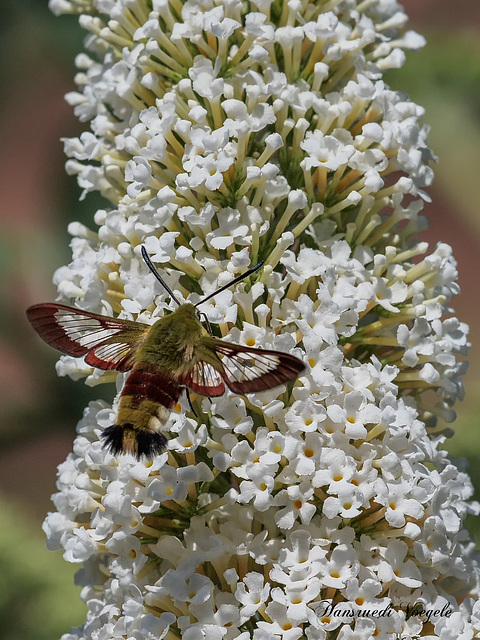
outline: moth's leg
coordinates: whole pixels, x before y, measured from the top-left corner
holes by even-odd
[[[203,319],[202,321],[205,323],[207,330],[210,336],[213,336],[213,333],[210,322],[209,322],[208,318],[205,313],[201,312],[198,312],[199,314]]]
[[[185,388],[186,393],[189,405],[191,410],[195,416],[195,417],[199,418],[198,417],[192,404],[190,395],[189,390],[188,388]]]

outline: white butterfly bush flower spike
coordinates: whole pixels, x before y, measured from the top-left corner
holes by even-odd
[[[168,449],[150,460],[111,454],[102,447],[101,432],[114,423],[118,403],[91,402],[78,425],[72,453],[59,468],[55,508],[45,521],[49,549],[64,549],[65,560],[83,565],[77,576],[88,611],[85,624],[65,635],[64,640],[160,639],[207,640],[391,640],[398,637],[480,638],[479,567],[473,544],[464,526],[466,515],[479,513],[468,475],[442,449],[455,400],[461,396],[468,327],[450,315],[450,299],[458,292],[456,264],[448,244],[431,248],[415,239],[426,223],[420,211],[433,175],[422,108],[386,86],[381,74],[404,63],[404,50],[420,48],[423,38],[405,29],[406,16],[395,0],[272,1],[260,0],[49,0],[54,13],[79,13],[89,53],[77,56],[77,88],[67,99],[89,130],[65,143],[68,173],[76,175],[83,194],[97,190],[110,205],[96,212],[91,227],[71,224],[73,260],[54,275],[60,301],[87,311],[151,324],[176,306],[145,266],[140,251],[142,244],[179,300],[198,301],[260,261],[265,265],[255,276],[210,300],[202,309],[227,341],[294,354],[309,366],[296,382],[259,393],[194,400],[197,417],[183,396],[167,422]],[[127,374],[95,370],[80,358],[61,356],[57,371],[93,385],[115,380],[120,393]]]

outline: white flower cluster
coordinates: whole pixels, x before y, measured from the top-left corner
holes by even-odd
[[[467,513],[478,513],[469,478],[441,449],[443,420],[453,420],[452,404],[461,395],[464,364],[456,359],[467,350],[466,326],[453,317],[445,318],[447,301],[457,292],[455,262],[447,245],[440,244],[431,252],[414,238],[424,225],[421,200],[432,177],[422,109],[388,88],[381,79],[384,70],[403,64],[403,49],[420,47],[422,38],[404,30],[406,17],[395,0],[265,1],[215,0],[50,0],[54,12],[79,12],[92,56],[77,57],[79,91],[68,95],[80,119],[90,123],[90,131],[66,142],[67,166],[85,192],[98,191],[113,204],[95,214],[96,231],[77,223],[71,225],[73,261],[54,276],[61,298],[87,310],[153,324],[172,303],[140,258],[142,243],[179,299],[197,301],[262,259],[265,263],[258,281],[223,292],[201,307],[227,341],[293,353],[310,365],[296,383],[242,398],[229,392],[211,402],[196,398],[197,418],[183,399],[167,423],[168,450],[150,462],[112,456],[101,447],[101,431],[115,422],[116,403],[91,402],[78,426],[73,452],[59,470],[56,510],[44,522],[50,549],[64,549],[66,560],[84,565],[78,576],[89,611],[85,626],[63,637],[67,640],[160,639],[207,640],[366,640],[416,634],[440,639],[480,637],[479,570],[473,545],[463,525]],[[120,391],[126,375],[92,370],[82,359],[62,356],[58,372],[93,384],[115,380]],[[350,606],[342,614],[326,604]]]

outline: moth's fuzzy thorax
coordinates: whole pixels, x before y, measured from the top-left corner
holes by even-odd
[[[172,313],[158,320],[149,331],[139,354],[139,358],[146,362],[155,362],[168,371],[174,373],[182,373],[193,357],[200,338],[206,333],[198,317],[195,307],[189,303],[185,303]]]

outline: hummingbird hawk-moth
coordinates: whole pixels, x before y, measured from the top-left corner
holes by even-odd
[[[103,370],[131,371],[121,392],[115,425],[106,428],[102,435],[105,447],[113,454],[130,453],[139,459],[143,456],[150,458],[164,450],[167,442],[164,427],[183,390],[187,388],[201,395],[212,397],[223,395],[226,386],[235,393],[242,394],[270,389],[295,378],[305,369],[304,363],[293,355],[277,351],[253,348],[227,342],[213,336],[207,319],[204,327],[201,314],[196,307],[257,270],[262,264],[257,265],[196,304],[179,302],[153,266],[143,245],[142,255],[147,265],[178,305],[176,310],[156,321],[153,325],[99,315],[56,303],[35,304],[27,309],[26,314],[34,329],[45,342],[60,351],[74,357],[85,356],[85,363]]]

